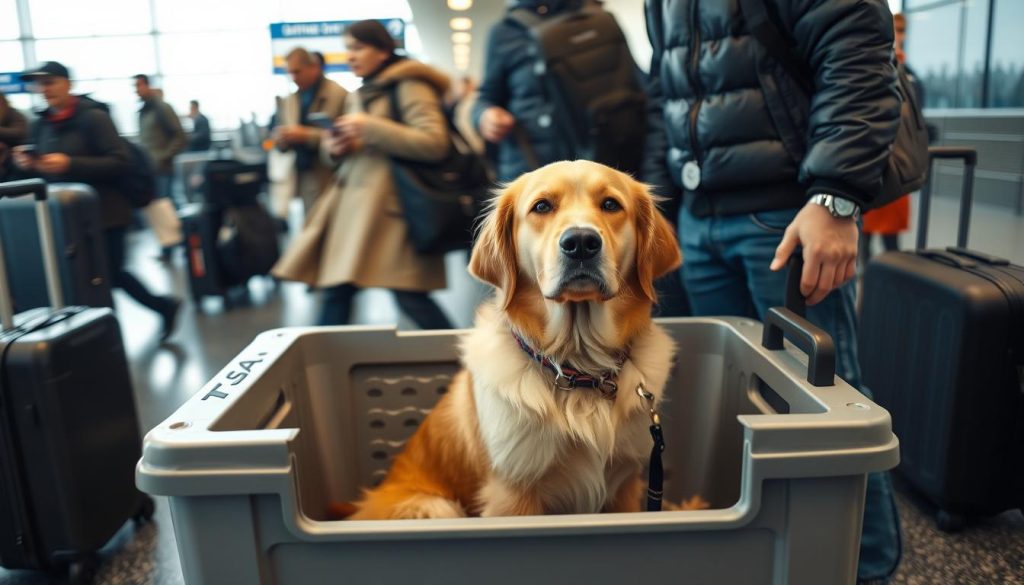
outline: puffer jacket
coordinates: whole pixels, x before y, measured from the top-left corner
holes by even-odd
[[[545,95],[541,79],[535,72],[536,57],[531,54],[533,42],[525,28],[507,18],[494,25],[490,32],[486,49],[484,78],[479,89],[479,98],[473,109],[472,120],[474,127],[479,129],[481,116],[486,109],[492,106],[503,107],[515,117],[517,125],[525,130],[540,165],[572,157],[572,149],[549,118],[552,108]],[[510,181],[531,169],[513,131],[497,146],[497,172],[499,181]],[[553,15],[581,6],[581,0],[515,0],[509,4],[509,10],[527,8],[539,14]]]
[[[802,206],[813,193],[829,193],[855,201],[863,207],[880,191],[883,173],[898,126],[900,104],[893,55],[893,21],[885,0],[765,0],[784,34],[794,41],[794,50],[813,70],[815,93],[809,97],[749,32],[737,0],[646,0],[648,31],[653,47],[649,89],[651,108],[644,179],[667,196],[682,192],[683,202],[696,216],[726,215]],[[686,162],[699,166],[699,184],[694,188],[684,188],[683,172]]]

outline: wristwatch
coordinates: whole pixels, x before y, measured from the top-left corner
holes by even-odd
[[[820,205],[826,208],[834,218],[852,218],[856,220],[860,214],[860,209],[858,205],[852,201],[836,196],[829,194],[815,194],[810,198],[810,202]]]

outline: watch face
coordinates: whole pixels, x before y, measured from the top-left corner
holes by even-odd
[[[840,198],[833,198],[833,207],[837,215],[843,217],[848,217],[854,214],[855,204],[848,200]]]

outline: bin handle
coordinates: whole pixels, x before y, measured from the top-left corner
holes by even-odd
[[[762,346],[770,350],[782,350],[784,346],[783,341],[786,336],[808,355],[807,381],[817,387],[834,385],[835,367],[835,348],[833,340],[826,332],[810,323],[802,315],[805,305],[803,296],[799,293],[799,282],[803,267],[802,253],[798,250],[791,256],[787,282],[786,301],[787,307],[777,307],[769,308],[764,318]]]

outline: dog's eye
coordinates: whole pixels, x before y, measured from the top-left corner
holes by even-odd
[[[550,213],[553,209],[553,205],[548,201],[543,199],[534,203],[530,211],[537,213],[542,214]]]
[[[613,212],[620,211],[622,208],[621,204],[613,198],[606,198],[602,203],[602,210],[609,212]]]

